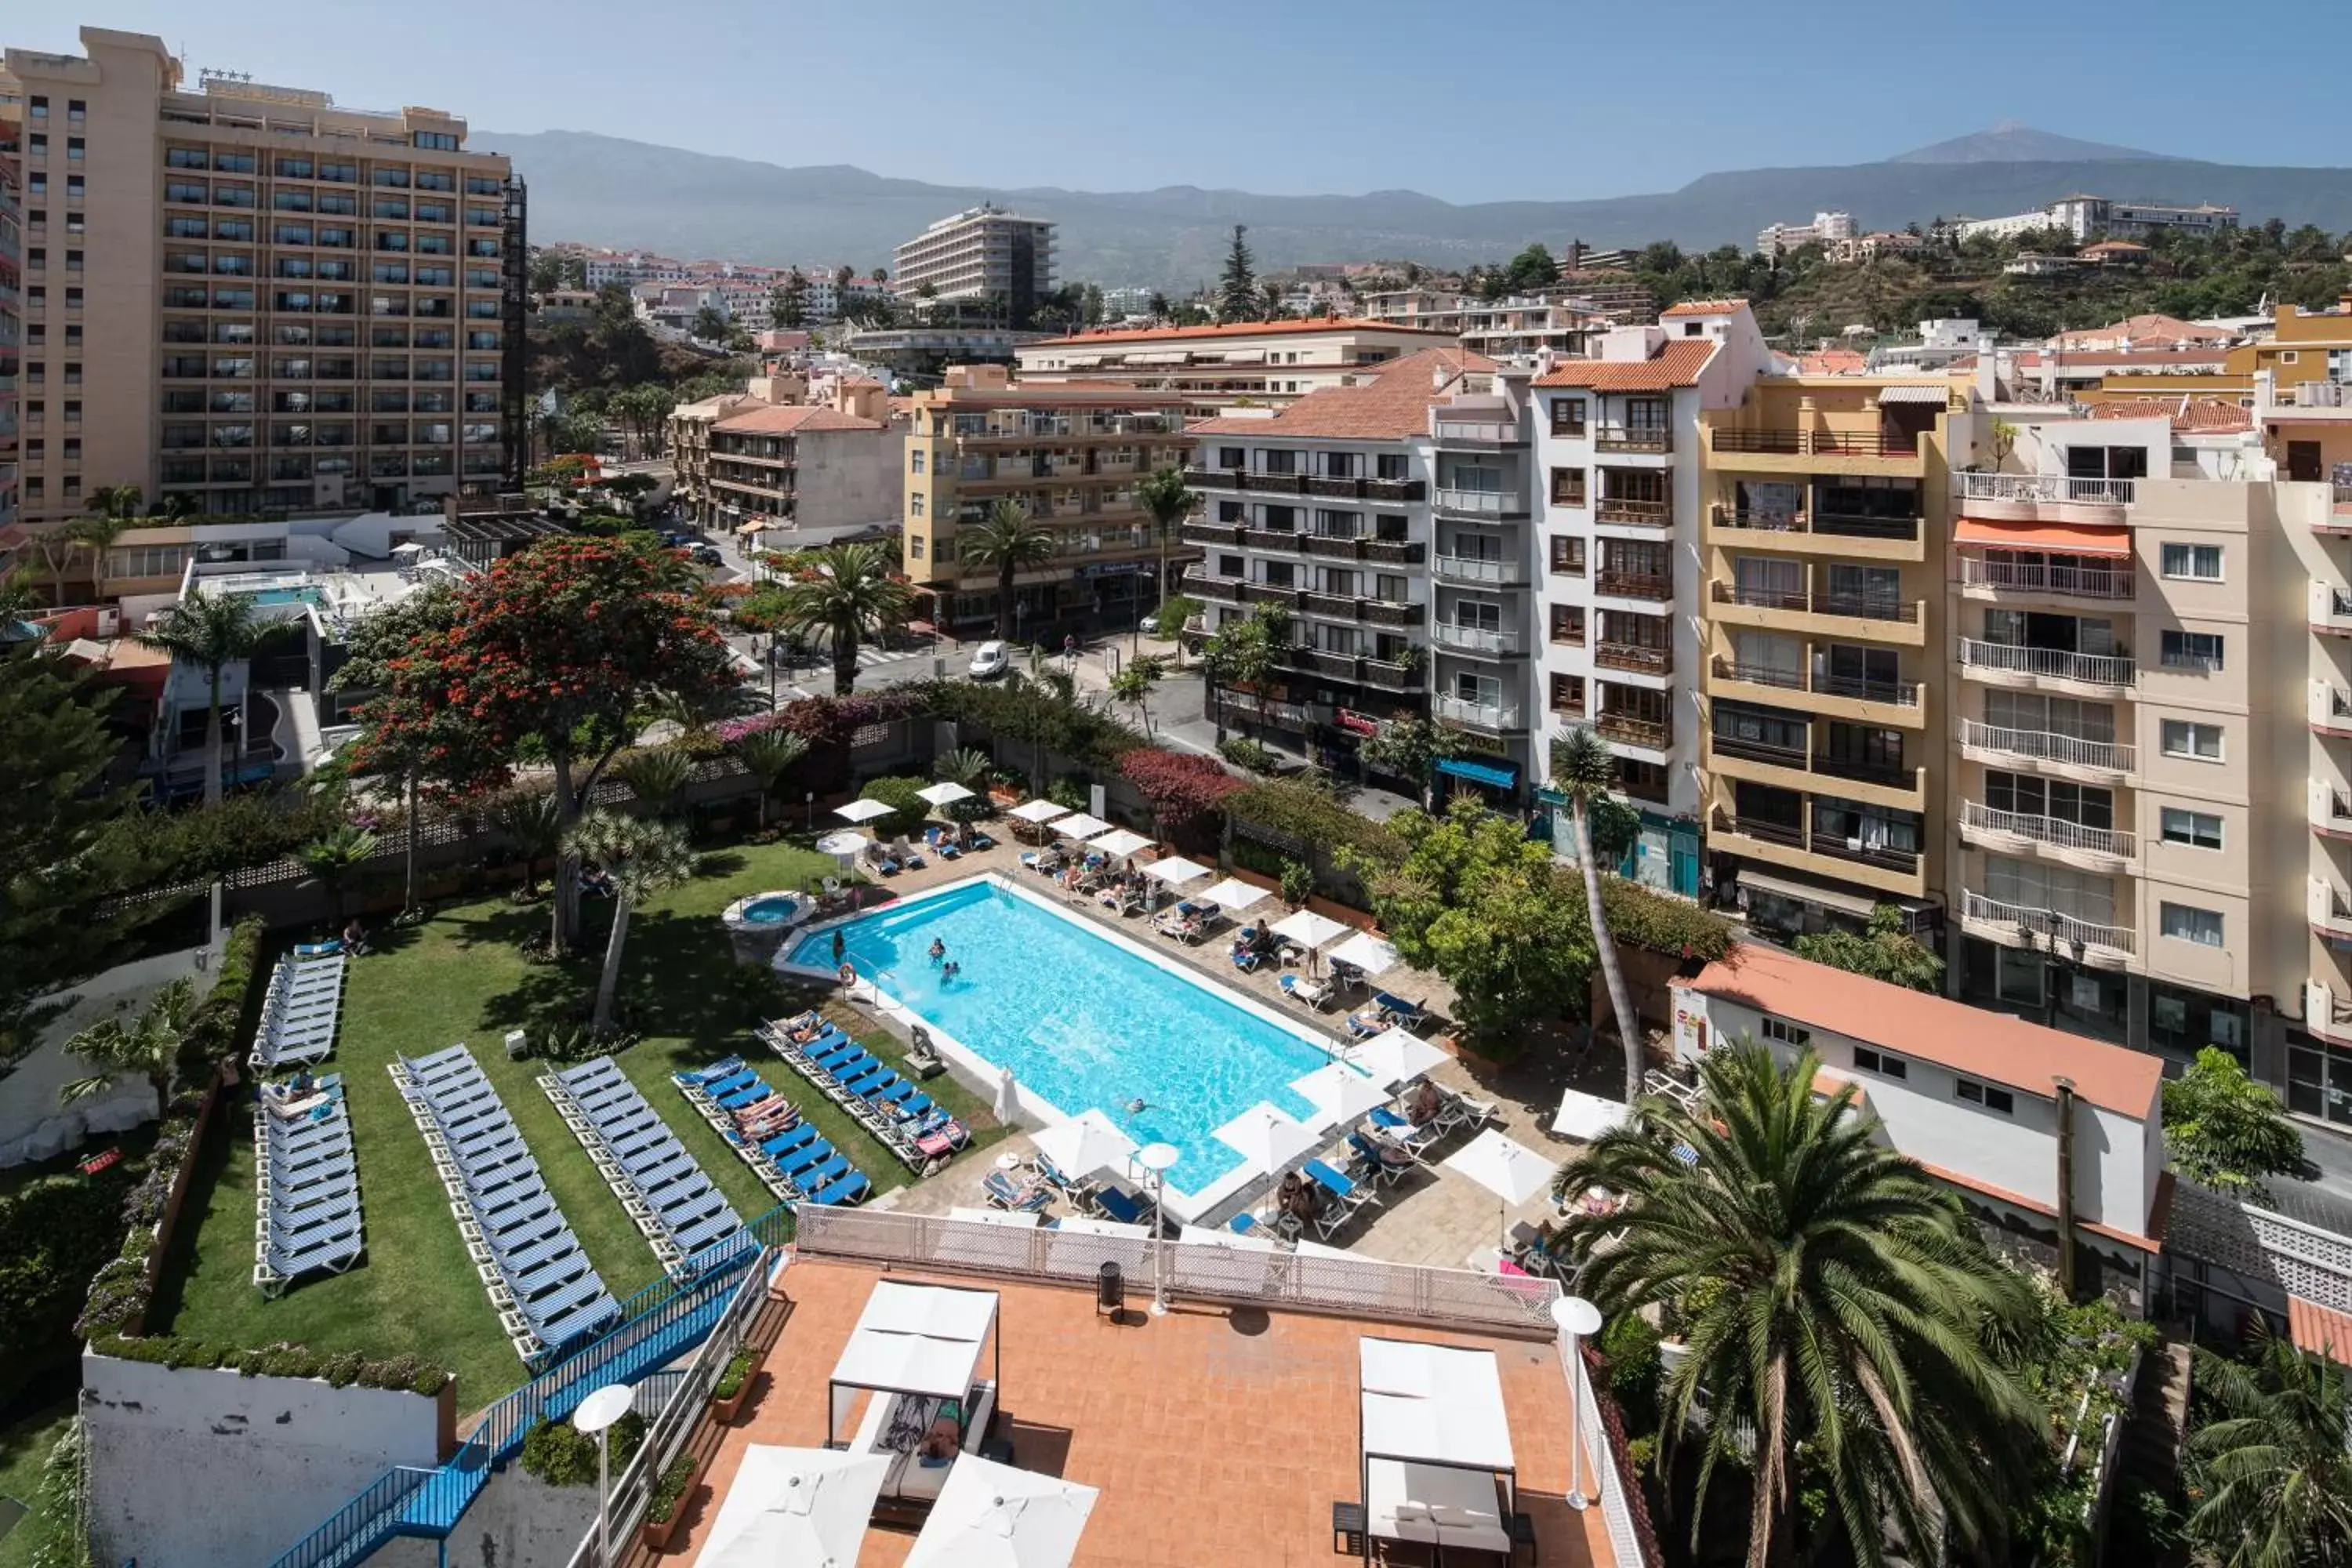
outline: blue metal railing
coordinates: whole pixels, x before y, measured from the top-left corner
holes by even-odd
[[[694,1258],[697,1271],[684,1281],[658,1281],[624,1301],[621,1323],[613,1331],[572,1352],[488,1408],[467,1439],[438,1470],[396,1466],[274,1562],[272,1568],[349,1568],[395,1535],[446,1538],[496,1470],[519,1452],[528,1433],[541,1422],[563,1419],[595,1388],[614,1382],[637,1383],[699,1342],[723,1316],[746,1271],[794,1237],[794,1221],[790,1207],[779,1205]]]

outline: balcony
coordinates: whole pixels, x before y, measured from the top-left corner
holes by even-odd
[[[1673,669],[1672,647],[1601,638],[1596,638],[1592,645],[1592,657],[1595,667],[1660,678],[1669,677]]]
[[[1488,658],[1500,658],[1518,654],[1522,647],[1521,638],[1514,632],[1439,621],[1431,626],[1432,638],[1439,645],[1451,650]]]
[[[2308,1031],[2336,1044],[2352,1047],[2352,997],[2337,997],[2327,985],[2316,981],[2306,981],[2303,991],[2304,1026]]]
[[[1189,574],[1182,581],[1183,591],[1192,595],[1225,604],[1236,604],[1241,602],[1244,584],[1239,581]]]
[[[1427,559],[1428,548],[1426,542],[1374,538],[1359,540],[1363,560],[1385,563],[1420,565]]]
[[[2025,852],[2090,869],[2114,872],[2126,870],[2137,854],[2137,835],[2129,830],[2097,828],[2063,819],[2000,810],[1980,803],[1966,802],[1961,806],[1960,827],[1963,843],[2011,853]]]
[[[2080,479],[2056,474],[1957,473],[1951,476],[1954,497],[1964,504],[1970,514],[1990,520],[2070,521],[2090,523],[2117,523],[2136,500],[2136,480],[2129,479]]]
[[[2352,942],[2352,900],[2344,889],[2326,879],[2315,877],[2309,879],[2309,922],[2314,930],[2331,941]]]
[[[1496,734],[1513,733],[1524,730],[1521,709],[1517,703],[1485,702],[1452,696],[1438,696],[1432,700],[1433,712],[1440,719],[1479,731]]]
[[[1261,583],[1244,583],[1240,585],[1240,595],[1242,602],[1256,605],[1273,605],[1286,609],[1295,609],[1298,603],[1299,592],[1293,588]]]
[[[2136,594],[2136,575],[2129,565],[2055,561],[2045,563],[2014,561],[2000,556],[1966,555],[1961,558],[1959,582],[1965,597],[1992,599],[2003,592],[2110,601],[2132,599]]]
[[[1671,574],[1620,571],[1604,568],[1596,574],[1594,583],[1596,594],[1606,596],[1664,603],[1670,603],[1675,595]]]
[[[1591,727],[1604,739],[1622,744],[1658,752],[1670,752],[1673,744],[1673,728],[1670,721],[1645,718],[1629,712],[1604,709],[1594,716]]]
[[[1359,661],[1357,656],[1311,648],[1295,647],[1280,651],[1276,661],[1285,667],[1303,672],[1342,680],[1353,681],[1357,676]]]
[[[1527,567],[1517,560],[1496,557],[1471,557],[1438,553],[1431,559],[1433,574],[1441,581],[1475,584],[1518,585],[1527,582]]]
[[[1639,424],[1601,424],[1591,426],[1591,437],[1597,451],[1607,453],[1664,454],[1673,451],[1672,426]]]
[[[2326,681],[2315,681],[2311,685],[2307,700],[2308,723],[2314,731],[2326,735],[2352,738],[2352,691]]]
[[[1183,543],[1209,546],[1237,547],[1243,543],[1245,530],[1242,524],[1188,522],[1181,527],[1180,537]]]
[[[2352,590],[2314,578],[2308,584],[2309,626],[2315,633],[2335,636],[2352,636]]]
[[[1922,702],[1921,684],[1914,680],[1886,680],[1856,676],[1840,676],[1819,670],[1793,669],[1780,666],[1756,664],[1717,655],[1711,664],[1716,682],[1736,682],[1782,691],[1836,698],[1914,711],[1908,721],[1916,724],[1916,713]]]
[[[1972,760],[2009,764],[2021,760],[2042,764],[2042,770],[2099,782],[2122,783],[2136,771],[2137,754],[2134,745],[2090,740],[2049,731],[2011,729],[1963,719],[1958,729],[1962,753]]]
[[[2137,952],[2136,933],[2131,928],[2091,923],[2057,910],[2000,902],[1971,890],[1964,890],[1960,912],[1964,931],[2011,947],[2042,949],[2053,943],[2063,944],[2077,963],[2109,969],[2125,969]]]
[[[1623,497],[1602,496],[1594,502],[1594,519],[1598,523],[1666,531],[1675,526],[1672,501]]]
[[[2136,689],[2137,668],[2129,657],[2074,653],[2064,650],[1999,644],[1964,637],[1958,642],[1963,678],[1985,679],[2000,684],[2062,689],[2086,689],[2127,695]]]
[[[1434,492],[1434,506],[1439,511],[1490,520],[1524,519],[1528,514],[1528,503],[1516,490],[1477,490],[1441,488]]]
[[[1444,417],[1442,414],[1433,421],[1434,443],[1440,447],[1489,448],[1518,444],[1521,439],[1517,423],[1498,420],[1473,420]]]
[[[1919,455],[1916,435],[1901,430],[1843,431],[1786,427],[1731,428],[1718,426],[1710,430],[1711,447],[1717,453],[1775,456],[1817,456],[1913,458]]]
[[[1717,580],[1710,584],[1713,602],[1755,608],[1910,625],[1919,624],[1923,605],[1871,595],[1821,592],[1769,590],[1744,586]]]
[[[2332,785],[2317,779],[2308,780],[2308,817],[2312,830],[2320,836],[2341,839],[2352,839],[2352,798]]]
[[[1858,838],[1843,838],[1816,829],[1811,834],[1810,847],[1814,854],[1895,873],[1908,878],[1917,876],[1921,856],[1918,851],[1897,848],[1882,844],[1872,844]]]
[[[1395,693],[1416,693],[1423,690],[1424,669],[1423,664],[1384,660],[1366,656],[1360,662],[1359,679],[1361,684]]]

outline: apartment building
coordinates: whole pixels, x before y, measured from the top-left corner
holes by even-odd
[[[1486,300],[1470,294],[1409,288],[1363,296],[1364,318],[1454,335],[1465,349],[1497,360],[1547,352],[1582,356],[1611,320],[1581,300],[1558,299],[1547,293]]]
[[[897,247],[893,277],[899,294],[957,305],[974,321],[1014,328],[1027,325],[1040,299],[1053,290],[1055,225],[984,204],[931,223],[921,235]]]
[[[524,459],[525,217],[522,189],[505,157],[466,150],[466,122],[433,109],[376,113],[335,108],[325,93],[206,75],[189,91],[179,62],[155,37],[84,27],[81,57],[8,49],[0,93],[24,123],[23,510],[36,528],[79,515],[91,491],[134,483],[152,500],[182,497],[205,514],[358,507],[404,510],[429,498],[519,484]]]
[[[1959,238],[1984,237],[2011,238],[2054,228],[2079,241],[2100,236],[2136,237],[2164,230],[2196,233],[2211,233],[2240,226],[2240,216],[2235,208],[2206,203],[2189,206],[2161,204],[2120,202],[2078,192],[2060,198],[2042,208],[2004,217],[1957,220],[1951,226]]]
[[[5,570],[18,545],[19,432],[18,397],[19,359],[22,338],[22,217],[21,121],[0,110],[0,570]]]
[[[1015,581],[1015,625],[1024,634],[1122,624],[1156,602],[1156,585],[1195,557],[1181,539],[1157,530],[1135,500],[1135,480],[1163,467],[1185,467],[1192,447],[1179,395],[1129,386],[1013,381],[1001,365],[950,366],[942,387],[916,394],[905,450],[904,572],[931,600],[934,625],[984,636],[997,617],[997,572],[959,558],[957,531],[983,519],[997,500],[1015,500],[1061,535],[1061,550],[1050,562],[1020,573]]]
[[[1391,363],[1360,384],[1318,391],[1279,410],[1242,410],[1193,426],[1195,465],[1186,476],[1205,503],[1182,537],[1204,555],[1183,581],[1183,592],[1205,601],[1203,630],[1213,631],[1271,604],[1289,618],[1279,689],[1226,698],[1227,721],[1360,776],[1360,744],[1396,721],[1426,717],[1433,639],[1496,665],[1525,661],[1526,641],[1501,593],[1433,583],[1430,549],[1439,534],[1431,499],[1439,474],[1439,425],[1454,423],[1455,399],[1490,396],[1496,387],[1494,363],[1451,349],[1426,349]],[[1448,731],[1450,754],[1438,764],[1446,778],[1515,794],[1524,778],[1525,752],[1514,755],[1506,734],[1465,725]],[[1433,618],[1442,602],[1444,626]]]
[[[1109,382],[1181,395],[1188,418],[1211,418],[1245,403],[1278,407],[1318,391],[1355,384],[1365,370],[1422,350],[1454,346],[1454,333],[1346,318],[1097,331],[1023,343],[1014,351],[1024,382]]]
[[[1754,252],[1768,257],[1811,243],[1828,245],[1853,240],[1859,228],[1852,214],[1841,212],[1817,212],[1809,224],[1773,223],[1759,232]]]
[[[817,538],[828,531],[895,523],[899,516],[902,437],[885,421],[824,405],[752,407],[723,416],[710,426],[707,510],[712,522],[743,533],[786,526]]]

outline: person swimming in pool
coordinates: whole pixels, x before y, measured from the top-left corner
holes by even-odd
[[[934,965],[941,964],[947,952],[942,939],[935,937],[928,950],[929,958]]]
[[[942,964],[942,975],[945,980],[955,980],[961,976],[961,963],[950,961]]]

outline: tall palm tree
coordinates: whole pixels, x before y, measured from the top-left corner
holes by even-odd
[[[1580,1289],[1611,1317],[1657,1308],[1680,1322],[1689,1353],[1664,1387],[1665,1450],[1691,1436],[1702,1442],[1694,1521],[1718,1466],[1727,1461],[1752,1476],[1748,1563],[1797,1562],[1791,1475],[1801,1451],[1832,1504],[1822,1528],[1843,1530],[1853,1561],[1876,1568],[1895,1538],[1914,1560],[2000,1559],[2007,1520],[2033,1484],[2041,1415],[2004,1347],[2035,1343],[2042,1315],[2033,1284],[1989,1255],[1960,1208],[1916,1164],[1874,1141],[1877,1120],[1858,1109],[1851,1085],[1826,1101],[1814,1097],[1811,1053],[1783,1068],[1765,1047],[1747,1040],[1718,1046],[1702,1060],[1699,1104],[1644,1097],[1637,1119],[1598,1138],[1559,1179],[1563,1191],[1603,1184],[1625,1200],[1612,1216],[1576,1215],[1565,1226],[1570,1248],[1584,1263]]]
[[[133,1073],[144,1078],[156,1095],[158,1119],[167,1111],[181,1045],[195,1015],[197,1002],[191,981],[184,976],[166,984],[136,1019],[108,1018],[79,1032],[66,1042],[64,1049],[93,1068],[91,1075],[68,1083],[59,1089],[63,1104],[109,1092],[121,1077]]]
[[[893,557],[879,544],[839,544],[808,553],[814,572],[783,589],[780,606],[784,628],[791,633],[825,641],[830,648],[835,697],[847,697],[854,691],[859,647],[864,640],[904,621],[912,605],[912,589],[893,575]]]
[[[223,796],[221,699],[224,672],[231,665],[252,657],[265,629],[256,617],[251,598],[242,595],[208,595],[194,590],[171,608],[152,629],[138,635],[139,643],[202,668],[207,677],[209,696],[205,734],[204,805],[217,806]]]
[[[67,525],[66,535],[88,555],[95,598],[102,604],[106,597],[107,555],[122,533],[135,524],[143,500],[143,490],[133,483],[101,488],[89,497],[91,513]]]
[[[1155,611],[1161,618],[1157,635],[1172,636],[1175,630],[1165,624],[1166,608],[1171,591],[1168,576],[1168,552],[1171,537],[1199,503],[1200,497],[1186,487],[1182,469],[1171,465],[1159,469],[1139,480],[1135,488],[1136,501],[1152,521],[1160,550]]]
[[[1058,537],[1053,529],[1033,518],[1022,502],[1006,497],[994,503],[982,522],[960,530],[956,537],[961,561],[982,566],[994,566],[998,576],[997,638],[1009,642],[1014,635],[1015,579],[1021,570],[1048,561],[1058,550]]]
[[[299,857],[309,870],[328,889],[339,925],[347,913],[347,897],[351,887],[378,848],[377,836],[344,822],[300,848]]]
[[[790,772],[803,759],[809,748],[805,737],[775,725],[746,734],[735,742],[734,752],[757,784],[758,825],[764,828],[765,805]]]
[[[562,847],[564,826],[561,801],[553,792],[515,787],[499,793],[488,800],[484,816],[511,843],[522,858],[525,897],[530,897],[535,890],[535,873],[538,861],[556,856]]]
[[[592,1029],[600,1034],[609,1026],[629,921],[636,906],[655,893],[690,879],[697,861],[683,828],[676,824],[595,810],[580,819],[567,837],[571,852],[603,868],[611,879],[615,904],[592,1019]]]
[[[1601,893],[1601,872],[1593,851],[1590,818],[1592,805],[1609,794],[1616,777],[1613,753],[1589,726],[1578,726],[1555,738],[1550,751],[1551,784],[1570,804],[1577,855],[1586,892],[1589,922],[1623,1052],[1626,1099],[1630,1102],[1641,1092],[1643,1072],[1643,1037],[1638,1017],[1633,1006],[1613,938],[1609,930]]]
[[[612,764],[611,772],[627,784],[641,804],[658,816],[671,816],[677,812],[694,767],[694,758],[683,748],[673,744],[641,748],[624,754]]]
[[[2220,1413],[2188,1439],[2193,1497],[2200,1500],[2186,1521],[2187,1534],[2223,1568],[2268,1568],[2304,1564],[2341,1564],[2352,1560],[2352,1453],[2346,1445],[2352,1412],[2345,1365],[2329,1356],[2307,1357],[2289,1340],[2258,1331],[2248,1365],[2200,1351],[2197,1354],[2197,1387]],[[2352,1345],[2331,1348],[2352,1355]]]

